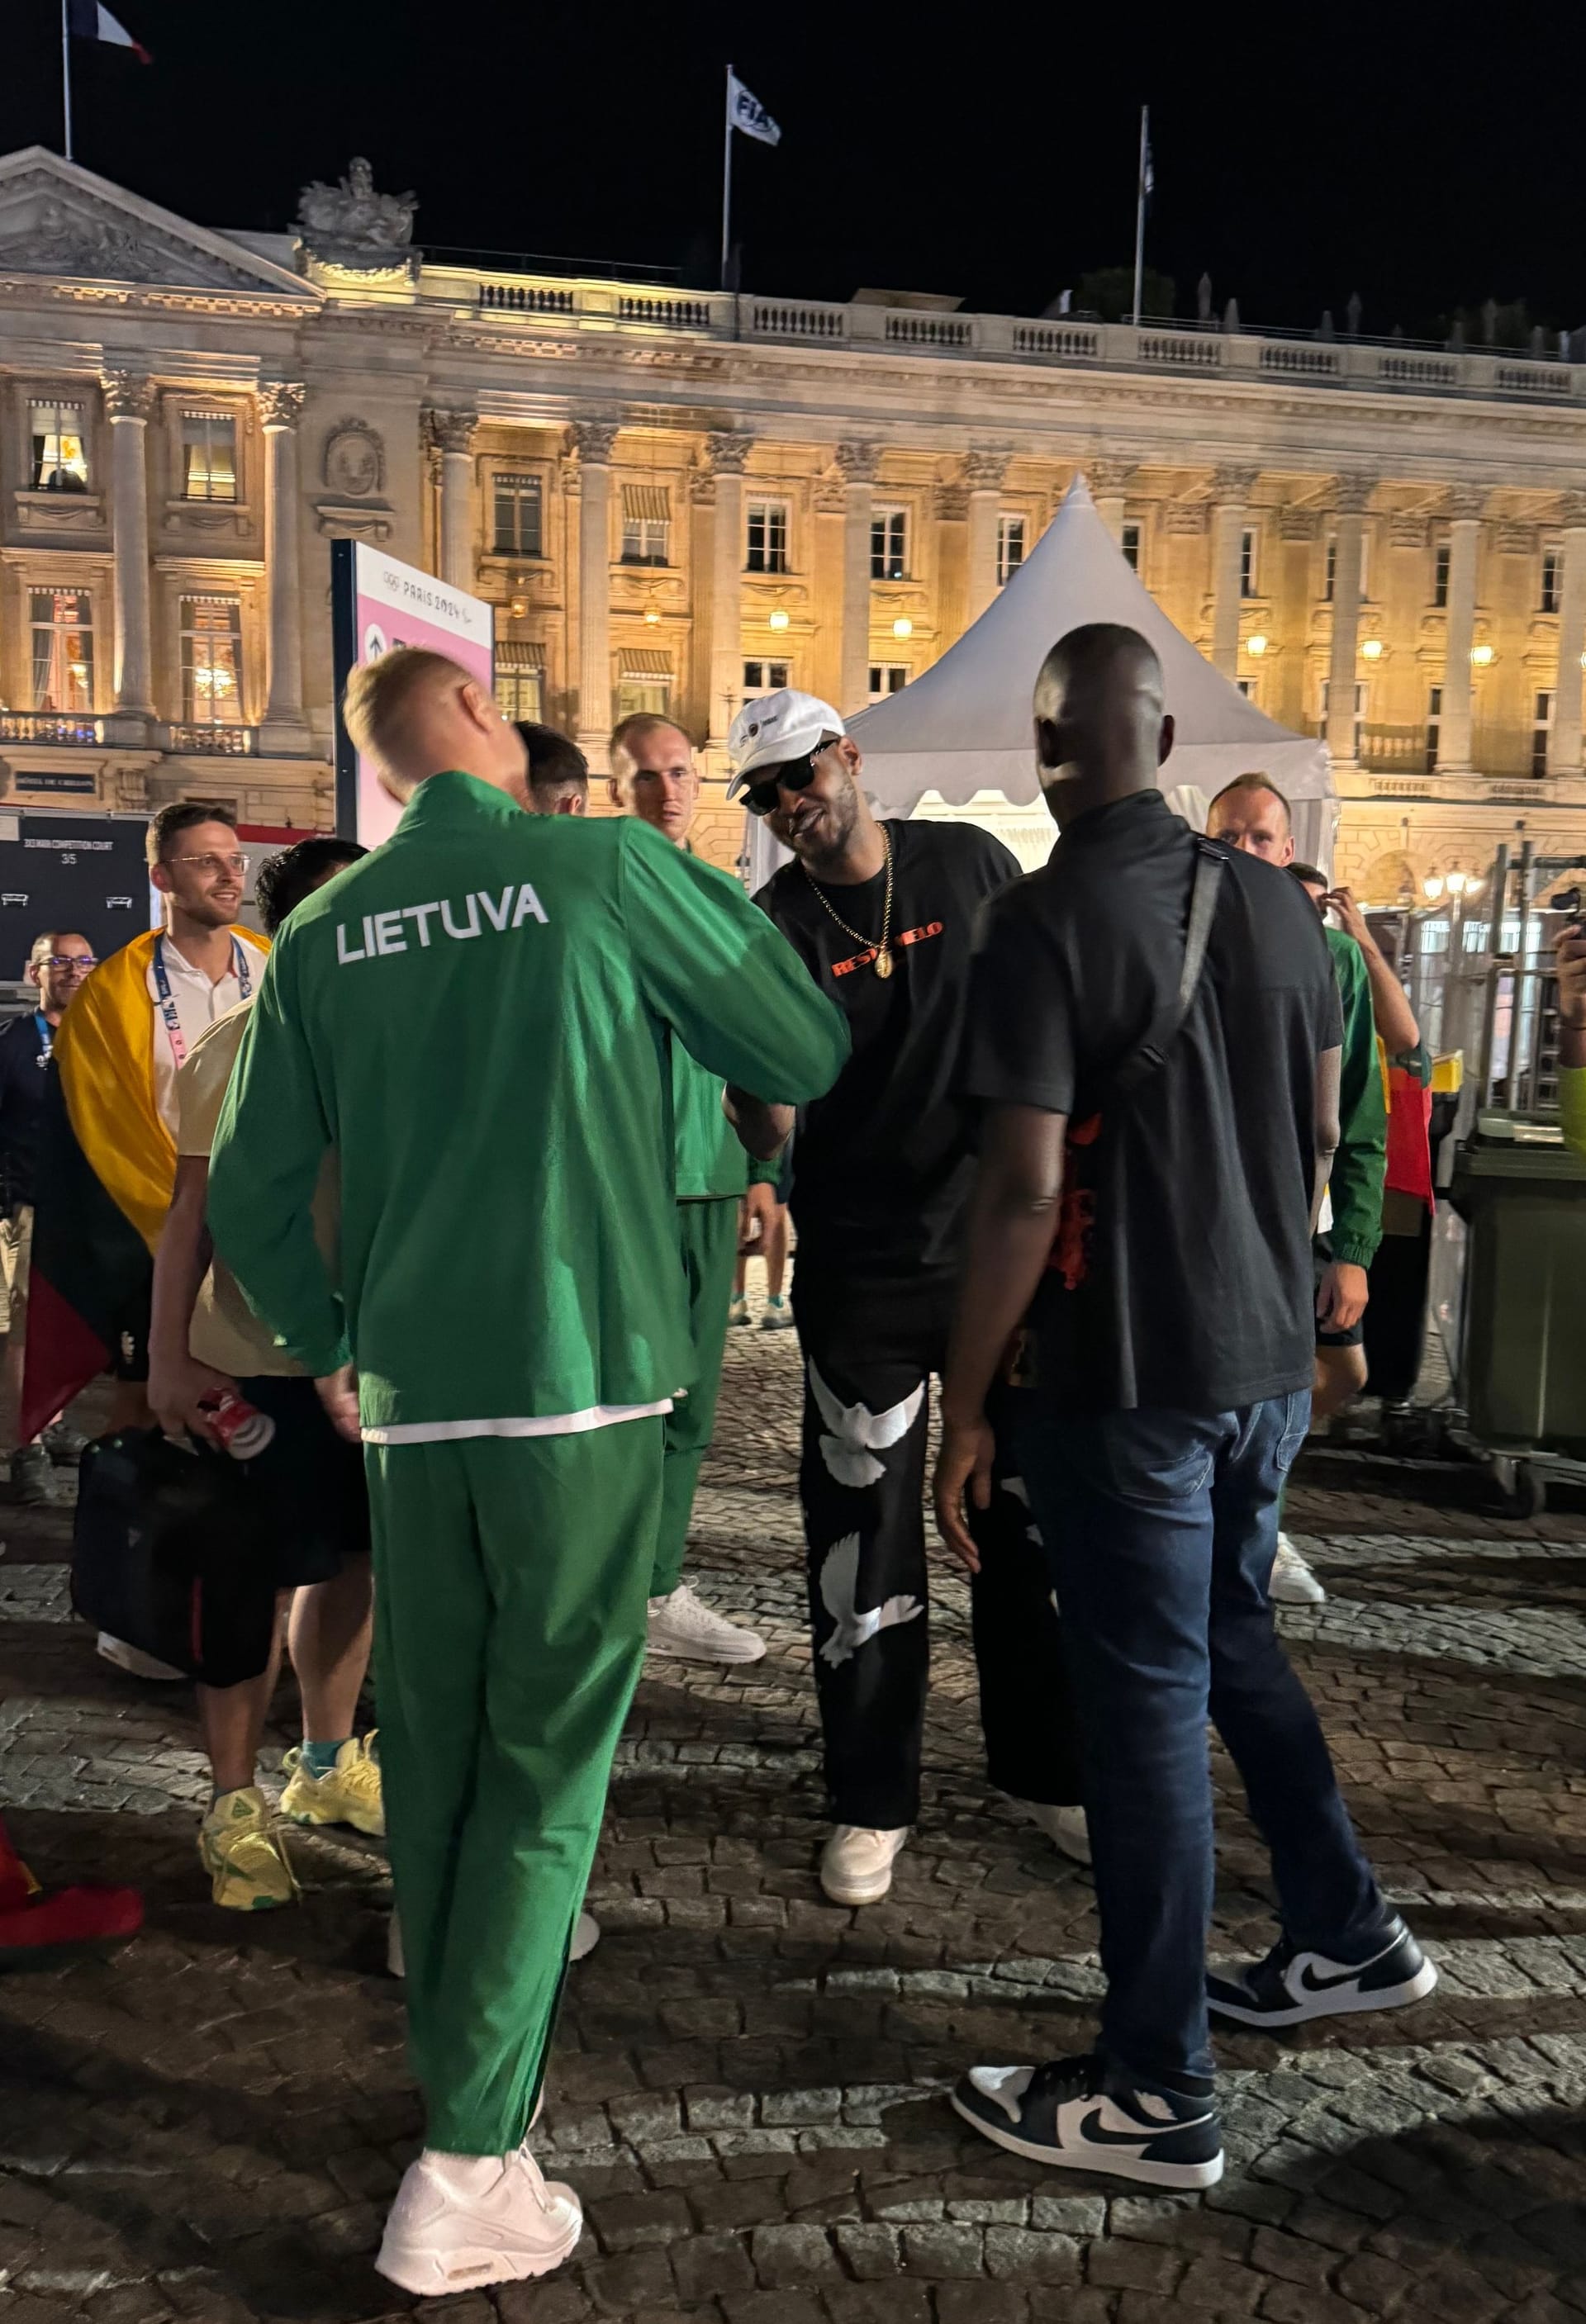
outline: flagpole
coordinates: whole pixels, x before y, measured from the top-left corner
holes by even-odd
[[[64,155],[68,161],[74,160],[70,51],[70,39],[69,21],[69,0],[61,0],[61,39],[64,126]]]
[[[1132,321],[1137,329],[1140,324],[1143,282],[1143,265],[1146,208],[1146,180],[1148,147],[1148,106],[1142,106],[1137,192],[1137,225],[1134,263]]]
[[[730,257],[730,220],[733,130],[731,96],[733,67],[729,63],[726,67],[724,98],[724,128],[720,285],[724,292],[726,289]]]

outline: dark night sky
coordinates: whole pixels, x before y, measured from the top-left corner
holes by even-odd
[[[1586,38],[1557,6],[1313,8],[1185,4],[1162,32],[1135,6],[1073,11],[988,0],[950,14],[789,0],[756,8],[330,0],[231,8],[194,0],[116,0],[117,12],[156,60],[143,69],[124,52],[77,44],[78,159],[204,224],[286,226],[304,180],[338,176],[355,151],[370,155],[382,188],[418,190],[421,243],[689,268],[706,280],[718,229],[723,64],[728,55],[785,131],[778,151],[735,141],[744,287],[788,295],[844,298],[859,283],[950,292],[985,310],[1033,313],[1089,267],[1128,263],[1131,255],[1138,105],[1151,102],[1157,173],[1148,259],[1176,280],[1179,312],[1192,312],[1203,267],[1249,326],[1306,327],[1360,290],[1368,330],[1428,333],[1457,306],[1521,298],[1549,326],[1586,323],[1581,106]],[[8,0],[0,37],[0,150],[60,140],[57,0]]]

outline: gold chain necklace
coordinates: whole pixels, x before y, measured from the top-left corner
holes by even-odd
[[[885,857],[885,885],[882,919],[880,938],[874,942],[853,928],[836,911],[805,864],[806,877],[816,896],[839,927],[855,943],[874,951],[874,973],[884,981],[893,975],[894,963],[889,945],[890,926],[893,896],[893,861],[889,835],[883,825],[881,831]]]

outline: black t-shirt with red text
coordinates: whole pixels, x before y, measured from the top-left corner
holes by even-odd
[[[893,821],[882,825],[892,849],[891,978],[875,974],[875,943],[881,930],[887,875],[850,886],[816,885],[798,861],[784,865],[755,897],[849,1020],[853,1054],[830,1093],[800,1112],[794,1151],[791,1211],[799,1236],[800,1264],[841,1265],[852,1277],[882,1277],[922,1268],[950,1268],[956,1262],[973,1167],[970,1122],[953,1089],[970,967],[983,902],[1019,876],[1019,862],[1000,842],[973,825]]]

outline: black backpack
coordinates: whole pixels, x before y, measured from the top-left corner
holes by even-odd
[[[226,1687],[260,1675],[269,1662],[276,1601],[267,1516],[258,1489],[227,1455],[206,1444],[190,1451],[153,1429],[127,1431],[89,1442],[81,1458],[70,1575],[74,1610],[88,1623],[212,1686]]]

